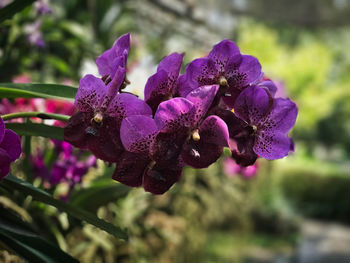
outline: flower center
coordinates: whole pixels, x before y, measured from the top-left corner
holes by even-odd
[[[100,123],[102,122],[103,118],[103,116],[101,112],[97,112],[97,114],[96,112],[93,118],[94,121],[99,124]]]
[[[192,139],[195,141],[199,141],[200,139],[199,131],[197,128],[192,134]]]
[[[228,83],[227,79],[223,76],[221,76],[219,80],[220,87],[221,86],[227,86],[228,84]]]
[[[258,130],[258,129],[256,125],[254,125],[252,126],[254,133]]]

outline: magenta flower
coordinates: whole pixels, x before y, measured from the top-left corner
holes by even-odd
[[[186,73],[179,78],[178,87],[178,91],[181,96],[185,96],[194,89],[201,86],[216,84],[220,85],[220,90],[218,94],[220,96],[224,95],[223,101],[232,108],[236,99],[243,89],[256,82],[262,77],[261,66],[256,58],[248,55],[242,55],[235,43],[229,40],[224,40],[214,46],[212,50],[207,57],[194,60],[186,67]]]
[[[125,72],[124,68],[119,67],[112,81],[106,86],[102,80],[91,75],[87,75],[80,80],[79,87],[75,100],[75,106],[79,111],[71,117],[64,131],[65,140],[75,146],[82,149],[89,149],[96,157],[109,162],[117,162],[124,149],[120,139],[120,126],[123,119],[132,115],[152,115],[152,111],[146,103],[135,96],[127,93],[117,94],[119,88],[123,81]]]
[[[182,63],[183,58],[184,54],[173,53],[163,59],[158,66],[156,73],[149,78],[146,84],[144,93],[144,97],[147,104],[152,108],[154,113],[157,109],[158,105],[163,101],[167,100],[173,97],[176,91],[176,85]]]
[[[10,166],[11,162],[13,162],[17,159],[18,159],[22,151],[21,146],[21,141],[19,136],[14,132],[8,129],[5,129],[5,125],[1,117],[0,118],[0,180],[6,176],[8,174],[10,170]]]
[[[161,194],[168,190],[172,185],[180,179],[183,167],[187,164],[197,168],[204,168],[215,162],[222,152],[224,146],[228,146],[228,134],[227,127],[223,120],[216,116],[210,116],[206,118],[206,114],[214,98],[219,87],[216,85],[200,87],[192,92],[185,98],[174,98],[161,103],[158,108],[153,119],[146,116],[132,116],[123,120],[121,127],[121,139],[124,146],[128,152],[126,152],[117,167],[113,177],[114,179],[130,186],[143,186],[145,190],[155,194]]]

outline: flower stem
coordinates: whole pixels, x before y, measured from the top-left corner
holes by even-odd
[[[17,113],[12,113],[4,115],[1,116],[4,121],[17,118],[22,118],[35,117],[43,119],[53,119],[63,121],[69,121],[67,120],[71,117],[70,116],[59,114],[50,113],[40,112],[15,112]]]

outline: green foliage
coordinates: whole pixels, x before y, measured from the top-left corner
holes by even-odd
[[[62,140],[64,139],[63,132],[63,128],[43,124],[31,123],[6,123],[6,128],[13,130],[15,132],[20,135],[29,136],[40,136],[53,139]]]

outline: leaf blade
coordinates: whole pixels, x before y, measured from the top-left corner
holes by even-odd
[[[63,99],[74,100],[77,90],[77,88],[65,85],[57,84],[28,83],[0,83],[0,97],[3,98],[46,98]]]
[[[55,126],[51,126],[43,124],[33,123],[5,123],[6,128],[11,130],[15,132],[19,135],[28,136],[38,136],[43,137],[60,140],[64,140],[64,137],[63,128]]]
[[[59,200],[55,199],[48,193],[42,190],[35,187],[29,183],[13,176],[9,175],[3,179],[2,184],[15,190],[18,190],[23,193],[31,196],[38,201],[42,202],[55,207],[61,211],[63,211],[76,218],[91,224],[111,234],[120,239],[127,240],[128,236],[123,230],[105,221],[86,211],[70,205]]]
[[[11,18],[17,13],[24,9],[26,7],[32,4],[35,0],[16,0],[10,4],[6,5],[5,7],[0,9],[0,23],[6,20]]]

